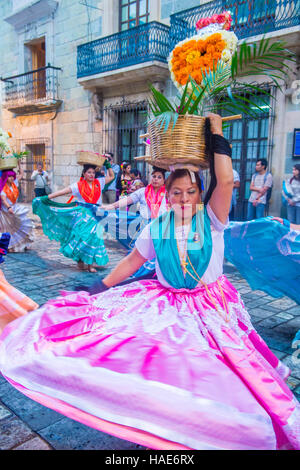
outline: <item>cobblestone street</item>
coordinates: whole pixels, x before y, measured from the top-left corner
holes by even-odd
[[[143,448],[132,443],[118,439],[83,425],[34,402],[17,391],[4,379],[0,376],[0,449],[33,450],[63,449],[68,450],[125,449],[130,450]],[[79,271],[75,263],[59,254],[58,243],[49,241],[42,232],[39,221],[35,219],[36,227],[36,238],[31,251],[24,253],[8,254],[1,268],[9,282],[36,301],[40,305],[58,295],[60,290],[72,290],[76,285],[92,283],[97,275],[83,271]],[[225,264],[225,273],[241,294],[256,329],[276,355],[291,368],[292,372],[288,380],[289,386],[300,401],[300,357],[297,363],[295,351],[292,347],[292,341],[296,333],[300,328],[300,305],[286,297],[275,299],[260,291],[252,291],[248,284],[231,265]],[[115,241],[105,240],[110,261],[107,267],[98,272],[103,278],[127,252]]]

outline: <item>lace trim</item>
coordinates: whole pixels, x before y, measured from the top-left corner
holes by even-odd
[[[154,335],[165,331],[172,342],[178,344],[183,344],[190,334],[202,349],[210,352],[210,337],[213,336],[219,347],[229,347],[235,349],[244,349],[244,344],[242,338],[246,333],[239,327],[239,319],[247,326],[248,330],[253,330],[250,318],[239,295],[237,302],[228,302],[230,321],[225,323],[226,313],[220,305],[221,316],[213,309],[205,309],[193,308],[183,299],[170,306],[169,298],[163,294],[153,299],[149,290],[139,283],[132,283],[125,292],[124,286],[117,287],[103,293],[96,298],[93,304],[95,309],[103,310],[103,317],[106,331],[127,328],[132,329],[137,327],[147,334]]]

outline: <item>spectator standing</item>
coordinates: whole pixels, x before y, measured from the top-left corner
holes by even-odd
[[[131,169],[131,173],[130,174],[132,181],[129,192],[131,193],[135,191],[144,187],[144,183],[143,183],[141,174],[139,170],[135,169]]]
[[[47,172],[43,170],[43,164],[39,162],[38,164],[37,162],[37,169],[32,172],[31,178],[35,183],[34,191],[35,193],[35,197],[40,197],[49,194],[49,183],[50,179],[48,174]]]
[[[257,160],[255,170],[256,168],[256,172],[252,176],[250,187],[251,193],[248,201],[248,205],[247,220],[251,220],[259,218],[264,217],[265,209],[267,202],[267,193],[272,187],[273,181],[271,173],[267,171],[267,166],[268,164],[266,159],[262,158]]]
[[[231,220],[235,220],[236,214],[235,215],[237,200],[237,191],[239,187],[240,189],[240,177],[238,172],[237,171],[233,169],[234,183],[233,188],[232,197],[229,215],[229,219]]]
[[[103,190],[103,203],[110,204],[114,203],[116,200],[116,192],[117,188],[116,187],[117,177],[119,173],[120,169],[120,166],[114,162],[114,154],[110,152],[105,154],[105,155],[108,159],[111,165],[111,167],[114,173],[114,178],[110,183],[106,184]]]
[[[119,192],[119,197],[121,198],[127,196],[129,193],[131,182],[132,180],[130,175],[131,171],[131,164],[128,162],[123,162],[121,165],[121,170],[119,173],[117,180],[116,187]]]
[[[300,164],[295,164],[293,168],[293,177],[289,181],[287,186],[291,197],[287,197],[285,193],[282,193],[287,201],[287,217],[290,222],[294,224],[300,224]]]

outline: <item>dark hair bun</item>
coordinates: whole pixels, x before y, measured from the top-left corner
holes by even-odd
[[[83,167],[83,173],[84,173],[90,169],[90,168],[95,170],[97,167],[96,165],[88,164],[84,164]]]
[[[158,167],[157,166],[153,166],[153,168],[151,174],[153,174],[155,172],[159,172],[163,174],[163,176],[165,176],[166,170]]]

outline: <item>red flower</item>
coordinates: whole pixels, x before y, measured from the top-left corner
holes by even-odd
[[[196,25],[196,29],[199,30],[209,25],[210,24],[218,23],[220,24],[224,23],[224,29],[229,30],[232,22],[232,18],[229,12],[227,11],[226,11],[221,14],[215,14],[210,17],[202,18],[197,21]]]

